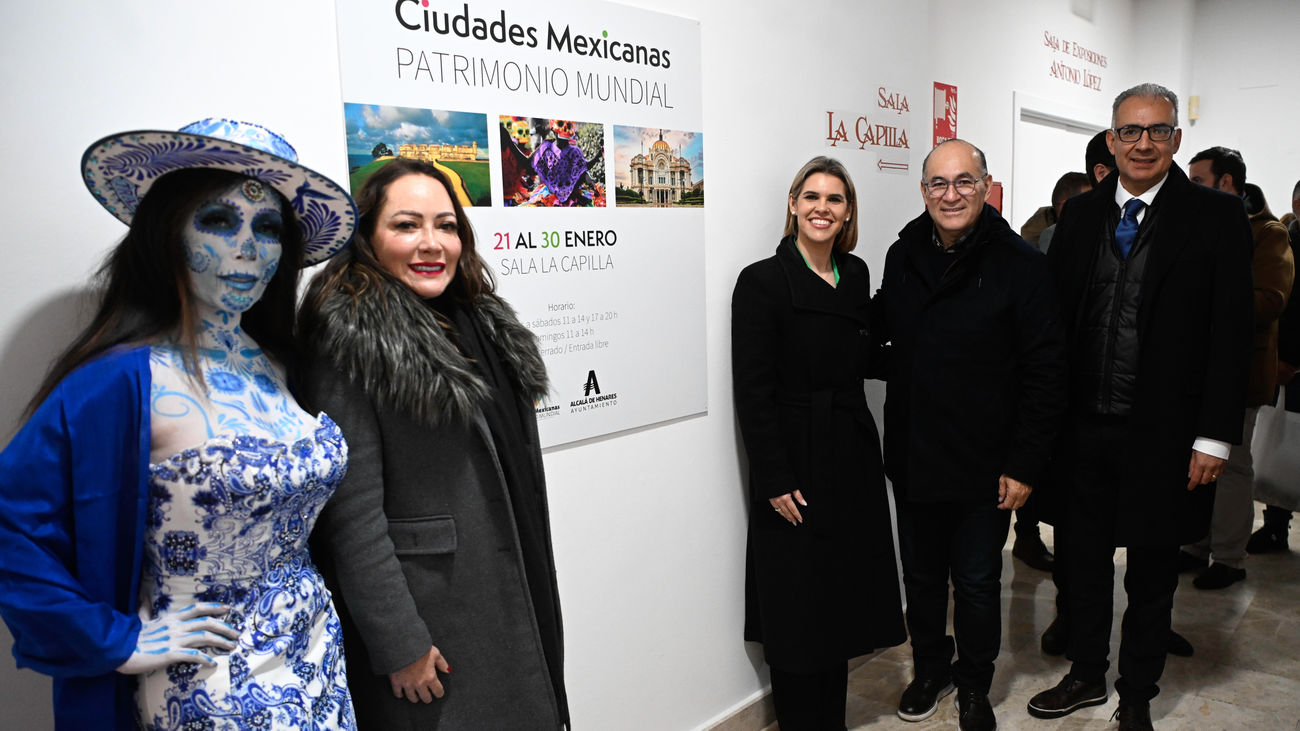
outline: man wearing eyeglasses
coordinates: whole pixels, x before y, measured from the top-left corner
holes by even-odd
[[[1107,140],[1119,172],[1065,205],[1048,257],[1060,297],[1070,367],[1067,417],[1052,483],[1063,520],[1057,523],[1056,544],[1065,546],[1070,624],[1066,653],[1072,668],[1057,686],[1033,696],[1027,707],[1031,716],[1056,719],[1083,707],[1105,703],[1116,547],[1126,546],[1126,608],[1120,635],[1117,719],[1121,729],[1152,729],[1149,704],[1164,669],[1180,545],[1200,539],[1208,530],[1214,483],[1222,472],[1231,444],[1241,439],[1252,326],[1251,231],[1240,199],[1192,183],[1172,159],[1181,142],[1175,93],[1157,84],[1143,84],[1122,92],[1115,100]]]
[[[1193,586],[1203,590],[1220,590],[1246,578],[1244,559],[1254,517],[1253,487],[1254,477],[1251,443],[1260,406],[1273,403],[1277,384],[1278,340],[1278,319],[1284,310],[1292,289],[1295,267],[1286,229],[1270,211],[1260,188],[1246,181],[1246,165],[1239,151],[1216,145],[1192,156],[1188,168],[1191,181],[1232,194],[1244,202],[1253,232],[1254,312],[1250,375],[1247,381],[1245,423],[1239,446],[1233,447],[1218,483],[1209,534],[1195,544],[1183,547],[1179,565],[1181,571],[1198,570]]]
[[[889,345],[884,442],[886,469],[894,488],[915,678],[902,694],[897,713],[905,721],[921,721],[934,713],[940,699],[955,689],[961,729],[994,729],[997,723],[988,699],[1001,632],[1000,576],[1011,511],[1021,506],[1044,473],[1064,406],[1063,334],[1045,257],[1016,234],[986,199],[992,181],[983,152],[963,140],[949,140],[933,149],[923,163],[920,191],[926,210],[902,229],[887,255],[881,287],[873,302],[873,333]],[[953,637],[947,634],[947,602],[950,576],[955,602]]]

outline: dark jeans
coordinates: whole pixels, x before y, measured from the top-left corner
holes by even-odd
[[[900,548],[908,606],[905,614],[912,644],[916,678],[950,679],[961,689],[988,694],[1000,645],[1002,618],[1000,596],[1002,552],[1008,533],[1011,511],[997,509],[992,492],[987,500],[973,502],[910,503],[904,498],[897,501]],[[952,662],[955,640],[946,633],[949,577],[953,586],[956,662]]]
[[[847,664],[840,664],[832,668],[816,673],[799,673],[784,671],[775,667],[770,668],[774,703],[779,728],[783,731],[842,731],[846,729],[845,719],[847,688]]]
[[[1109,665],[1109,640],[1113,619],[1115,530],[1120,476],[1126,468],[1121,456],[1130,454],[1125,445],[1133,436],[1122,420],[1084,417],[1076,425],[1076,438],[1071,448],[1074,470],[1069,487],[1065,535],[1058,534],[1056,542],[1066,563],[1069,634],[1067,656],[1073,663],[1070,674],[1089,682],[1103,681]],[[1127,599],[1121,630],[1117,690],[1121,697],[1146,701],[1156,695],[1166,659],[1174,592],[1178,584],[1177,563],[1179,544],[1165,546],[1128,548],[1124,583]]]

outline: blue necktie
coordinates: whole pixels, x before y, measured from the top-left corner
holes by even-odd
[[[1137,219],[1137,215],[1146,204],[1138,198],[1132,198],[1124,205],[1123,214],[1115,232],[1115,239],[1122,258],[1126,259],[1130,252],[1137,235],[1139,225]]]

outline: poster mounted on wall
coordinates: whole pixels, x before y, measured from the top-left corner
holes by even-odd
[[[957,86],[938,82],[934,82],[933,107],[933,146],[957,137]]]
[[[697,21],[603,2],[558,0],[532,4],[486,1],[400,0],[378,4],[364,0],[337,0],[340,56],[348,164],[354,195],[372,173],[398,156],[427,160],[447,173],[473,227],[477,250],[495,277],[498,290],[539,338],[550,379],[550,394],[535,404],[543,446],[554,446],[702,412],[707,408],[704,316],[704,162],[700,76],[700,29]]]

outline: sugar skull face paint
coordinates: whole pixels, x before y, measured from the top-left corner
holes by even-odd
[[[281,256],[281,238],[283,226],[279,195],[256,181],[249,179],[234,184],[197,206],[189,223],[182,233],[195,299],[201,303],[217,310],[235,314],[247,311],[261,296],[274,274]]]

